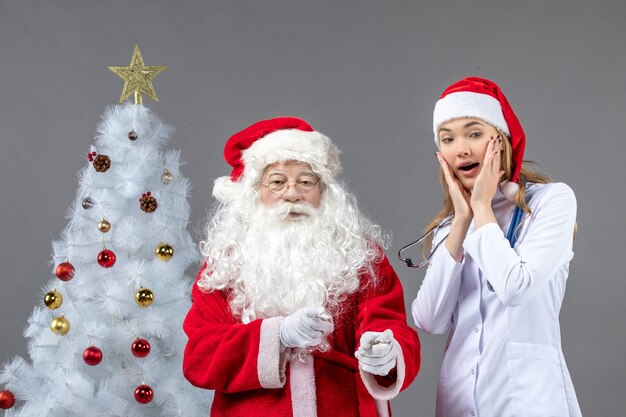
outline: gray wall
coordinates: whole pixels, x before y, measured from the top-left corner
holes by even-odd
[[[128,65],[134,42],[140,45],[147,65],[169,65],[169,69],[154,81],[160,103],[145,102],[177,130],[169,147],[180,148],[189,165],[183,171],[193,182],[192,221],[197,227],[211,204],[212,179],[229,172],[221,154],[226,137],[257,120],[283,114],[299,115],[333,138],[343,152],[344,174],[365,211],[393,233],[394,245],[389,253],[404,285],[407,304],[412,300],[424,274],[410,271],[394,258],[397,248],[412,239],[438,209],[441,200],[430,120],[435,100],[446,85],[466,75],[482,75],[501,84],[528,133],[527,158],[539,162],[553,178],[567,182],[577,194],[579,232],[561,319],[564,351],[585,416],[618,416],[626,409],[625,304],[624,245],[626,93],[626,2],[616,1],[292,1],[25,1],[0,2],[0,363],[26,351],[22,331],[49,275],[50,245],[66,224],[64,214],[76,190],[76,173],[83,165],[101,113],[118,99],[123,81],[105,68],[110,65]],[[433,416],[438,371],[445,337],[421,334],[423,365],[416,382],[393,402],[397,416]]]

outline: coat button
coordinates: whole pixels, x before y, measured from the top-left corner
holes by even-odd
[[[473,288],[474,291],[477,291],[478,290],[478,286],[476,284]]]
[[[474,329],[474,333],[475,331],[477,333],[479,330],[476,326]]]

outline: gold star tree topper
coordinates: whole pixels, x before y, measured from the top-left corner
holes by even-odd
[[[154,88],[151,81],[153,79],[162,72],[166,70],[168,66],[145,66],[139,47],[136,44],[131,59],[130,65],[125,67],[120,67],[108,66],[110,70],[125,80],[125,82],[119,102],[121,103],[134,93],[135,104],[143,104],[142,94],[146,94],[156,102],[158,101]]]

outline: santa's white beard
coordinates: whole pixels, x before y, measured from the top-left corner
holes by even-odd
[[[281,203],[273,207],[258,206],[251,217],[250,226],[239,248],[242,260],[239,278],[230,305],[240,310],[243,323],[259,318],[289,315],[304,306],[320,306],[333,310],[339,309],[339,301],[358,288],[358,276],[346,277],[344,273],[345,262],[341,257],[345,253],[338,248],[331,231],[323,223],[319,210],[303,204]]]
[[[208,265],[197,285],[204,291],[223,290],[228,293],[231,312],[245,324],[257,319],[291,314],[301,307],[311,305],[324,307],[337,319],[341,311],[342,304],[346,297],[359,289],[360,275],[364,272],[372,274],[368,284],[375,284],[374,265],[382,256],[379,246],[385,245],[380,229],[358,210],[355,198],[335,181],[326,184],[319,208],[303,205],[284,203],[269,208],[261,204],[255,191],[251,189],[232,202],[219,206],[207,225],[207,239],[199,245]],[[292,212],[301,212],[299,217]]]

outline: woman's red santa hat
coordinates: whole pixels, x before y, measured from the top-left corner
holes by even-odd
[[[231,175],[216,179],[213,190],[213,194],[219,201],[226,202],[233,201],[247,188],[254,186],[267,166],[277,162],[296,161],[307,163],[325,184],[340,172],[339,151],[328,137],[316,131],[304,120],[293,117],[279,117],[258,122],[231,136],[226,143],[224,150],[224,157],[226,162],[233,167]]]
[[[522,163],[526,139],[523,129],[511,106],[499,87],[492,81],[477,77],[468,77],[462,79],[446,88],[435,105],[433,116],[433,127],[435,138],[435,143],[439,146],[438,130],[443,124],[455,119],[464,118],[478,118],[501,130],[509,137],[512,149],[512,157],[513,171],[510,181],[514,183],[518,178]]]

